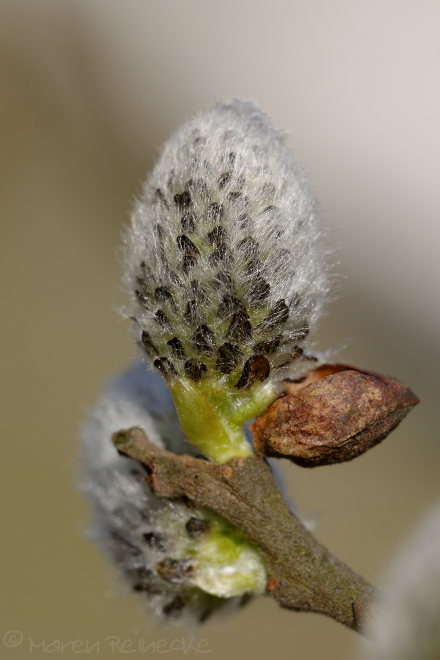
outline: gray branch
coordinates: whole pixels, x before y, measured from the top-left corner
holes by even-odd
[[[321,545],[288,508],[279,492],[270,468],[265,459],[256,457],[235,458],[225,464],[218,464],[184,455],[177,455],[158,447],[149,441],[142,430],[137,427],[114,434],[113,441],[120,454],[136,459],[145,466],[148,483],[157,495],[169,498],[185,497],[197,505],[211,508],[242,530],[259,549],[265,560],[268,577],[267,590],[282,607],[300,611],[324,614],[358,631],[364,630],[377,605],[378,591]]]

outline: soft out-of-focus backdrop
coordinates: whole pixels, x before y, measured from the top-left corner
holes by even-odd
[[[350,464],[307,471],[284,465],[288,488],[306,518],[316,517],[318,538],[365,576],[375,582],[401,540],[440,494],[437,383],[439,369],[439,226],[440,6],[435,0],[307,1],[289,0],[105,0],[2,0],[0,11],[0,161],[2,332],[2,507],[0,656],[7,658],[77,657],[71,642],[78,639],[88,657],[113,657],[137,649],[130,657],[152,657],[165,648],[168,657],[183,657],[169,644],[201,638],[209,658],[328,660],[354,657],[357,640],[354,634],[326,618],[282,611],[269,599],[259,599],[233,617],[214,619],[198,630],[159,628],[145,613],[137,596],[122,593],[111,566],[84,534],[89,509],[74,484],[80,423],[104,382],[136,355],[126,328],[114,310],[122,301],[117,253],[121,231],[142,180],[153,163],[161,142],[188,116],[218,99],[235,95],[254,98],[290,133],[289,141],[310,174],[333,245],[338,246],[339,273],[343,276],[340,297],[321,324],[320,345],[339,348],[338,359],[396,376],[411,385],[423,402],[384,444]],[[111,635],[127,647],[111,646]]]

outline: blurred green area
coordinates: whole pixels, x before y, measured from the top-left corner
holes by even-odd
[[[436,420],[439,364],[438,301],[439,263],[438,134],[439,94],[435,69],[440,47],[435,30],[440,14],[437,3],[373,3],[326,2],[203,2],[199,0],[153,2],[23,0],[2,3],[0,10],[1,153],[0,158],[2,333],[2,457],[1,636],[10,630],[22,631],[21,644],[0,643],[1,658],[45,658],[49,652],[40,643],[100,642],[88,657],[111,657],[110,635],[138,649],[131,657],[158,655],[157,646],[142,654],[137,644],[180,639],[205,639],[209,658],[328,660],[354,657],[356,635],[325,618],[282,611],[268,598],[258,599],[235,615],[214,618],[199,629],[159,627],[146,612],[139,597],[124,592],[112,567],[84,534],[89,508],[75,487],[80,425],[106,380],[136,356],[125,324],[114,311],[123,302],[117,253],[122,230],[133,201],[163,139],[187,116],[218,98],[239,95],[254,98],[293,134],[289,140],[308,169],[322,205],[331,243],[338,246],[339,299],[322,322],[319,346],[339,349],[333,358],[398,377],[412,387],[423,402],[381,446],[350,464],[309,470],[283,465],[288,490],[306,519],[316,518],[318,537],[356,570],[375,582],[401,540],[439,495],[439,446]],[[53,656],[77,656],[69,646]],[[167,657],[183,656],[169,647]]]

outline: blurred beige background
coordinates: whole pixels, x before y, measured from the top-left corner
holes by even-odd
[[[438,288],[440,279],[439,228],[440,5],[437,1],[249,0],[38,0],[2,0],[0,7],[0,162],[2,330],[2,507],[0,656],[6,658],[78,657],[68,645],[75,639],[96,647],[87,657],[106,658],[125,654],[109,647],[109,635],[127,641],[126,652],[135,658],[159,655],[157,648],[130,653],[140,642],[205,639],[208,658],[326,660],[354,658],[358,640],[354,633],[323,617],[281,611],[270,599],[259,599],[234,616],[211,620],[198,630],[159,627],[146,614],[136,596],[122,593],[113,568],[83,533],[88,519],[88,504],[74,488],[79,426],[106,379],[133,360],[135,353],[125,325],[113,309],[122,301],[117,253],[120,234],[133,202],[163,140],[189,115],[221,98],[236,95],[253,98],[290,132],[290,143],[310,174],[337,255],[342,281],[340,298],[321,325],[320,346],[340,348],[338,359],[396,376],[411,385],[423,402],[383,445],[350,464],[307,471],[284,465],[289,490],[306,518],[317,518],[317,536],[355,569],[375,582],[401,541],[428,507],[440,497],[437,382],[440,369]],[[182,652],[168,652],[165,657],[184,657]],[[55,652],[57,640],[68,647]]]

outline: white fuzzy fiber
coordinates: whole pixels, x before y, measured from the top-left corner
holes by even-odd
[[[362,655],[363,660],[439,660],[440,656],[440,503],[426,518],[402,547],[390,567],[383,585],[385,600],[370,629],[369,636],[373,639]]]
[[[135,322],[136,336],[153,362],[164,374],[197,380],[213,375],[240,389],[286,373],[278,368],[288,363],[294,368],[306,348],[309,331],[314,327],[328,295],[329,281],[321,229],[316,216],[316,205],[301,167],[284,143],[284,134],[275,128],[266,114],[251,102],[234,99],[216,105],[182,126],[167,142],[135,208],[125,242],[126,284],[132,303],[127,313]]]

